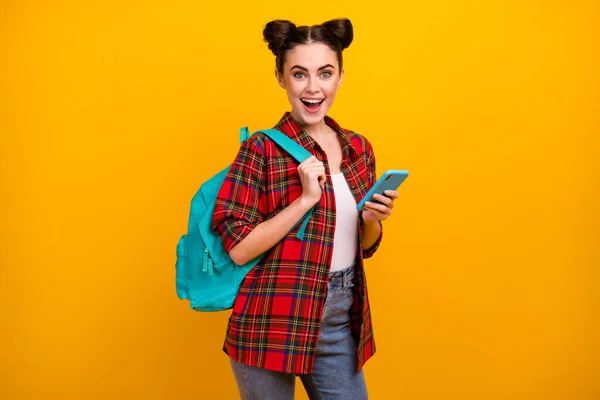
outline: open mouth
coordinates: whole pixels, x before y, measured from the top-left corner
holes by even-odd
[[[309,112],[315,112],[319,110],[321,106],[321,105],[324,101],[324,99],[311,99],[301,98],[301,100],[305,107]]]

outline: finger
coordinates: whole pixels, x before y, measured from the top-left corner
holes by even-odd
[[[393,203],[393,199],[390,198],[390,197],[379,194],[374,194],[373,198],[386,205],[390,208],[393,208],[394,204]]]
[[[305,166],[299,167],[299,170],[304,171],[319,169],[320,169],[324,170],[324,166],[323,166],[316,164],[310,164]]]
[[[325,170],[325,167],[323,163],[319,162],[315,163],[313,163],[306,166],[305,168],[320,168],[324,170]]]
[[[302,167],[302,170],[305,170],[321,169],[324,173],[325,169],[324,165],[320,162],[316,163],[314,163],[306,165]]]
[[[388,215],[375,210],[370,209],[366,207],[363,213],[363,218],[364,220],[375,221],[381,221],[386,219],[390,216]]]
[[[399,196],[400,196],[398,192],[393,190],[386,190],[385,193],[385,195],[393,199],[399,198]]]
[[[304,171],[306,175],[312,178],[326,179],[326,175],[324,170],[321,168],[317,167],[313,167]]]
[[[309,170],[308,169],[307,173],[312,176],[323,177],[325,180],[326,178],[325,171],[319,168],[313,168]]]
[[[318,176],[320,181],[324,183],[326,182],[327,178],[327,177],[324,170],[323,171],[319,171],[319,176]]]
[[[326,179],[325,172],[317,168],[313,168],[306,171],[305,170],[305,174],[311,177],[317,177],[321,178]]]
[[[299,163],[299,168],[308,167],[306,166],[316,165],[320,164],[323,165],[323,162],[317,159],[316,157],[312,156],[300,164]]]
[[[386,215],[390,215],[392,211],[391,208],[390,208],[383,204],[374,203],[374,202],[367,201],[365,204],[365,208],[367,208],[370,210],[379,212]]]
[[[310,164],[320,163],[322,164],[323,162],[314,156],[311,156],[309,159],[305,160],[305,163]]]

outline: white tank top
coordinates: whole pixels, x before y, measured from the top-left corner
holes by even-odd
[[[358,224],[359,212],[357,209],[357,204],[345,179],[343,173],[331,175],[333,185],[336,207],[336,222],[334,238],[333,255],[330,272],[344,269],[353,265],[356,257],[358,244]]]

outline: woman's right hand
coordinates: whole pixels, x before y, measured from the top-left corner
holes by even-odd
[[[319,202],[326,179],[325,168],[323,163],[313,155],[299,165],[298,169],[303,190],[302,196],[309,204],[313,205]]]

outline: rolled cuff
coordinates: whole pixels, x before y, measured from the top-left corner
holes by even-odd
[[[255,228],[256,224],[248,223],[247,221],[239,220],[226,220],[219,226],[218,230],[221,237],[224,249],[229,255],[230,250],[234,247],[247,237],[250,232]]]

